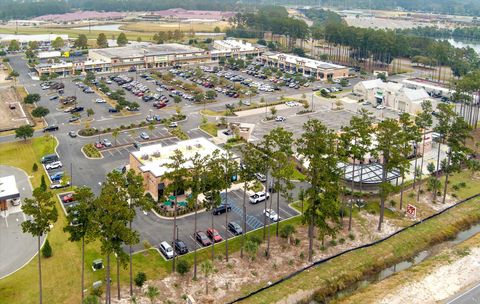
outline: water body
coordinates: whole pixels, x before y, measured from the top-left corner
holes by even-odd
[[[477,54],[480,54],[480,42],[478,41],[464,41],[452,39],[448,39],[448,42],[455,47],[459,48],[470,47],[475,50]]]
[[[123,25],[121,24],[105,24],[107,25],[102,25],[86,26],[73,28],[73,29],[82,30],[90,30],[88,29],[95,31],[121,31],[119,27]]]

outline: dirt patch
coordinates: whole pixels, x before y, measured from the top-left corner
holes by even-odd
[[[11,87],[8,88],[0,89],[0,131],[10,130],[26,124],[31,123],[30,122],[17,93],[15,89]]]

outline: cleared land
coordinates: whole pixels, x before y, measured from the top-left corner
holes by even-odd
[[[121,26],[120,29],[122,30],[134,32],[156,32],[180,30],[180,31],[187,32],[195,31],[202,32],[213,32],[214,28],[218,26],[222,30],[229,26],[229,23],[224,21],[217,21],[213,22],[145,22],[129,23]]]
[[[10,130],[29,123],[28,119],[25,112],[22,107],[22,103],[16,90],[11,87],[0,89],[0,131],[5,130]]]

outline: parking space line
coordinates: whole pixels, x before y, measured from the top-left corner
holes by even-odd
[[[282,211],[288,215],[289,217],[293,216],[291,213],[284,209],[280,207],[280,209],[279,207],[280,211]]]
[[[194,243],[197,247],[197,249],[204,247],[200,245],[199,245],[198,241],[194,238],[193,237],[192,235],[189,235],[189,237],[192,241],[193,240]]]

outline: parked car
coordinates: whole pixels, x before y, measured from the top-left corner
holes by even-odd
[[[145,132],[141,132],[140,135],[141,138],[145,140],[146,140],[150,139],[149,135]]]
[[[110,142],[111,141],[105,138],[102,142],[105,147],[111,147],[112,145],[112,143]]]
[[[95,103],[106,103],[105,99],[100,98],[96,98],[98,99],[95,99]]]
[[[62,163],[59,161],[55,161],[57,162],[48,163],[50,164],[45,165],[45,169],[48,170],[50,170],[60,168],[62,167]]]
[[[176,239],[175,242],[174,247],[176,252],[181,255],[181,254],[185,254],[188,253],[188,249],[186,245],[182,240]]]
[[[232,232],[235,235],[240,235],[244,232],[243,231],[241,227],[238,223],[234,222],[229,222],[227,226],[228,230]]]
[[[110,113],[115,113],[120,112],[115,108],[109,108],[108,111]]]
[[[50,96],[49,100],[55,100],[59,98],[59,96],[57,95],[55,95],[51,97]]]
[[[261,173],[255,173],[255,177],[261,182],[266,182],[267,179],[265,175]]]
[[[58,131],[59,129],[60,128],[56,125],[50,125],[52,126],[48,126],[43,129],[43,131],[44,133],[49,132]]]
[[[278,122],[282,122],[286,121],[286,118],[282,116],[276,116],[275,121]]]
[[[272,209],[264,209],[262,213],[268,218],[270,219],[270,220],[275,222],[280,220],[281,219],[277,213]]]
[[[165,258],[169,259],[173,258],[174,254],[173,249],[168,242],[164,241],[160,243],[159,248],[159,249],[165,257]]]
[[[94,146],[96,147],[94,148],[100,149],[104,147],[103,143],[101,142],[95,142]]]
[[[383,105],[379,105],[375,107],[377,108],[375,109],[380,110],[385,109],[385,106]]]
[[[270,194],[267,192],[256,192],[256,193],[250,196],[249,199],[250,203],[255,204],[259,203],[260,202],[264,201],[269,198]]]
[[[210,229],[207,229],[207,233],[208,237],[216,243],[222,241],[223,239],[216,229],[212,228],[208,228]]]
[[[63,178],[64,172],[58,172],[50,176],[51,181],[59,181]]]
[[[55,182],[52,182],[50,186],[50,189],[59,189],[70,186],[70,182],[68,181],[67,181],[64,183],[63,183],[59,181]]]
[[[213,207],[212,213],[215,215],[217,215],[231,211],[231,206],[228,204],[222,204],[218,206],[214,208]]]
[[[135,147],[138,151],[140,149],[141,145],[140,143],[136,142],[133,143],[134,149]]]
[[[66,203],[67,202],[73,202],[74,198],[73,193],[68,193],[70,194],[65,195],[62,197],[62,201]]]
[[[169,125],[170,128],[174,128],[178,127],[178,123],[176,122],[171,122]]]
[[[73,138],[77,137],[77,133],[74,131],[69,131],[68,135],[72,138]]]
[[[197,231],[195,234],[195,239],[203,246],[207,246],[211,245],[211,241],[210,240],[205,233],[201,231]]]

